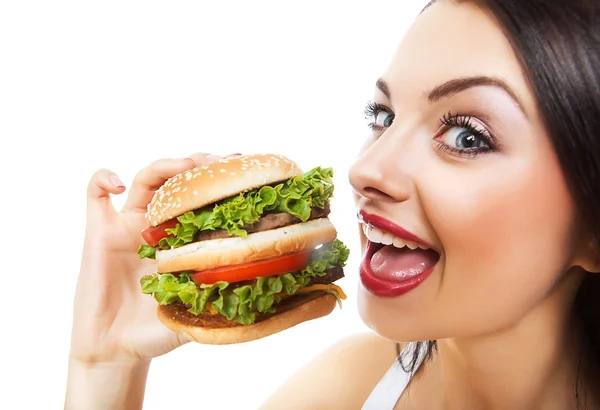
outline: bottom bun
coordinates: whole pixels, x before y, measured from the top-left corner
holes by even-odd
[[[327,293],[313,294],[293,296],[282,301],[277,307],[277,313],[258,316],[256,322],[251,325],[242,325],[234,321],[230,321],[222,315],[210,315],[202,314],[197,316],[189,313],[183,304],[158,305],[158,317],[165,326],[186,338],[202,344],[231,344],[242,343],[259,339],[277,333],[306,321],[315,319],[331,314],[338,300],[334,295]]]

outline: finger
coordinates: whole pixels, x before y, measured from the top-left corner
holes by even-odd
[[[195,163],[197,167],[200,167],[209,163],[218,161],[222,159],[223,159],[223,156],[211,154],[200,152],[193,154],[189,156]]]
[[[88,184],[87,193],[87,197],[88,209],[99,206],[109,209],[113,207],[110,199],[110,194],[121,194],[126,190],[125,185],[115,173],[107,169],[100,169],[94,173]]]
[[[201,152],[193,154],[189,156],[196,164],[196,166],[200,167],[207,164],[212,162],[216,162],[223,159],[232,159],[243,155],[239,153],[231,154],[224,157],[219,155],[210,154]]]
[[[170,178],[180,173],[193,168],[196,166],[195,161],[190,158],[184,158],[180,159],[162,159],[154,162],[139,172],[134,179],[130,191],[129,195],[123,207],[123,212],[146,212],[148,203],[150,202],[156,190],[166,182]]]

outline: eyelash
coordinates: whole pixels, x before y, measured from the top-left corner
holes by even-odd
[[[452,147],[440,141],[438,143],[438,148],[442,151],[452,153],[456,155],[474,158],[478,155],[496,151],[497,147],[493,137],[486,129],[479,125],[473,123],[473,117],[467,115],[453,114],[449,112],[440,119],[441,125],[445,128],[438,134],[440,135],[454,127],[463,128],[469,131],[474,136],[484,142],[489,147],[478,149],[468,149]]]
[[[386,128],[381,126],[376,125],[374,121],[375,121],[377,114],[381,112],[385,112],[391,115],[394,115],[389,108],[381,104],[375,102],[369,101],[366,106],[364,112],[365,118],[371,122],[367,125],[374,131],[382,131]]]
[[[482,127],[474,124],[472,116],[457,114],[453,114],[449,112],[441,117],[440,122],[444,128],[442,132],[438,132],[438,136],[443,135],[443,133],[454,127],[465,128],[475,136],[483,141],[490,148],[485,148],[476,150],[456,148],[439,141],[437,145],[438,149],[445,152],[449,152],[455,155],[466,157],[476,157],[477,155],[495,151],[497,150],[497,145],[493,136],[486,130]],[[381,112],[385,112],[391,115],[395,114],[387,107],[376,102],[369,101],[365,108],[364,113],[367,120],[372,121],[367,125],[374,131],[383,131],[387,128],[375,124],[376,115]]]

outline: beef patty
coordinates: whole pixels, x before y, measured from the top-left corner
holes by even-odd
[[[302,222],[299,218],[287,213],[270,213],[263,215],[256,223],[249,225],[244,225],[242,229],[246,230],[248,234],[275,229]],[[195,241],[222,239],[230,237],[226,229],[219,229],[218,230],[208,231],[201,231],[196,234]],[[330,212],[330,207],[328,202],[323,209],[317,208],[312,208],[309,220],[311,220],[326,217]]]

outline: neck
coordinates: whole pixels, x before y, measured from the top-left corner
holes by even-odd
[[[574,322],[571,308],[580,280],[576,275],[567,275],[562,283],[518,323],[495,333],[475,338],[447,339],[438,341],[438,358],[440,381],[445,397],[446,408],[450,410],[472,408],[493,410],[498,409],[576,409],[575,388],[578,376],[578,361],[580,348],[578,328]]]

